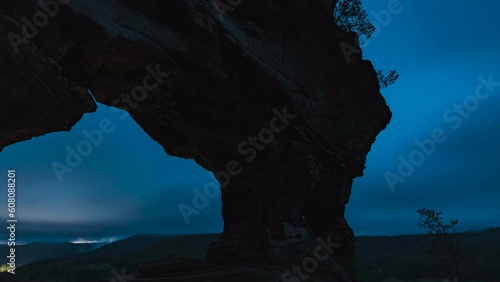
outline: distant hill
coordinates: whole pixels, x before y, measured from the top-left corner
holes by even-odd
[[[112,277],[111,271],[115,270],[119,272],[123,269],[128,273],[134,271],[141,266],[165,261],[194,259],[197,260],[204,260],[208,246],[213,240],[219,238],[220,234],[204,234],[169,238],[167,239],[155,236],[136,236],[114,242],[86,254],[81,254],[65,258],[53,259],[35,262],[17,269],[15,276],[0,273],[0,281],[39,282],[43,281],[58,282],[78,282],[101,281],[109,282]],[[145,246],[145,239],[153,241],[161,241],[136,251],[131,252],[129,251],[136,248],[130,244],[135,244]]]
[[[117,241],[107,244],[101,247],[89,252],[82,253],[74,258],[87,258],[106,257],[110,257],[117,256],[129,253],[142,251],[146,249],[151,246],[157,245],[167,240],[176,236],[162,236],[140,235],[136,235],[138,236],[133,236]]]
[[[209,243],[221,236],[217,234],[201,235],[184,236],[167,239],[155,236],[136,236],[115,242],[86,254],[79,254],[63,259],[52,259],[33,263],[18,269],[14,280],[3,280],[0,274],[0,281],[40,282],[44,281],[57,282],[68,282],[109,281],[113,278],[112,271],[131,273],[144,266],[154,265],[160,263],[161,269],[163,263],[177,261],[181,264],[197,266],[201,264],[192,261],[204,261]],[[427,235],[406,235],[404,236],[363,236],[357,237],[357,255],[355,259],[358,266],[358,281],[363,282],[415,281],[442,282],[446,277],[440,274],[432,274],[442,272],[444,267],[424,252],[422,248],[428,240]],[[465,279],[461,281],[488,282],[500,282],[500,228],[492,228],[487,230],[474,232],[468,232],[457,234],[467,247],[461,262],[461,271],[474,279]],[[189,267],[185,272],[189,274]],[[313,277],[307,281],[314,281]]]
[[[373,258],[379,259],[382,257],[392,257],[396,256],[400,257],[407,256],[417,256],[422,255],[422,248],[429,239],[427,235],[404,235],[400,236],[360,236],[356,238],[356,258],[360,261],[364,261]],[[500,228],[491,228],[483,231],[474,231],[459,233],[455,235],[458,238],[464,243],[471,246],[487,246],[491,249],[500,251]]]
[[[404,236],[361,236],[356,238],[356,261],[359,271],[359,280],[365,282],[378,282],[390,277],[397,277],[403,279],[433,276],[432,273],[442,273],[447,272],[444,265],[433,257],[424,252],[424,248],[429,239],[428,235],[406,235]],[[486,230],[467,232],[455,234],[455,237],[459,238],[463,244],[464,249],[459,259],[459,263],[462,273],[482,279],[465,281],[485,281],[500,282],[500,228],[491,228]]]
[[[96,245],[92,243],[86,244],[62,243],[51,243],[35,242],[29,244],[16,246],[16,258],[17,264],[21,265],[25,265],[34,262],[47,259],[53,258],[64,257],[68,257],[76,255],[80,253],[92,250]],[[0,245],[0,254],[7,254],[11,247],[4,245]],[[0,264],[5,263],[7,259],[2,256],[0,260]]]
[[[16,246],[16,261],[19,266],[25,265],[39,261],[56,258],[84,258],[111,257],[139,251],[146,249],[151,246],[159,244],[169,238],[175,237],[173,236],[164,236],[141,235],[137,236],[132,236],[115,242],[103,244],[101,243],[86,243],[52,242],[48,243],[42,242],[37,242]],[[10,247],[6,245],[0,245],[0,253],[4,254],[8,254]],[[6,259],[1,258],[0,264],[6,263]]]

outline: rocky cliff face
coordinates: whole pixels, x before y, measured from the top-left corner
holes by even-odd
[[[149,135],[163,146],[169,155],[191,158],[217,175],[222,187],[224,230],[220,240],[213,243],[208,252],[208,259],[212,262],[246,264],[271,263],[278,266],[289,266],[315,251],[319,239],[340,244],[320,268],[341,280],[349,281],[353,271],[351,261],[354,254],[354,235],[344,217],[344,209],[349,200],[353,178],[362,175],[367,154],[378,133],[388,124],[391,114],[381,94],[373,66],[356,52],[347,57],[341,46],[355,46],[352,36],[338,29],[332,22],[330,1],[294,0],[245,1],[125,0],[94,0],[49,1],[50,5],[42,7],[33,0],[21,1],[1,1],[0,9],[0,149],[11,144],[53,131],[67,130],[80,119],[83,113],[93,111],[96,105],[85,90],[90,88],[98,102],[126,109]]]

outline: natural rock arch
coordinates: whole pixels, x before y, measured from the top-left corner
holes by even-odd
[[[341,244],[333,256],[342,265],[350,268],[354,250],[354,236],[344,217],[344,210],[349,198],[353,179],[362,175],[367,154],[378,133],[388,124],[391,114],[381,94],[376,74],[371,63],[355,56],[347,61],[339,46],[347,35],[335,26],[325,6],[314,1],[267,1],[260,3],[247,1],[221,15],[211,1],[140,1],[101,1],[73,0],[64,6],[26,43],[18,45],[19,53],[14,52],[9,35],[12,31],[22,37],[22,24],[15,15],[29,17],[42,9],[32,0],[13,5],[2,1],[0,21],[0,87],[4,90],[0,95],[0,149],[8,145],[53,131],[68,130],[87,112],[95,110],[95,104],[85,90],[91,89],[100,103],[125,108],[142,128],[171,155],[194,159],[198,164],[215,173],[242,168],[240,173],[231,176],[227,186],[221,178],[224,227],[222,238],[213,243],[208,253],[209,261],[243,263],[268,261],[285,265],[293,264],[317,245],[315,237],[328,238]],[[286,110],[289,114],[288,123],[277,124],[276,116]],[[269,144],[259,140],[259,146],[251,145],[253,136],[260,136]],[[272,127],[273,120],[277,129],[284,125],[283,130],[261,130]]]

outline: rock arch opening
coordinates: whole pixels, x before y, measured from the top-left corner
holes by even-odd
[[[220,233],[222,229],[220,187],[212,173],[204,169],[193,161],[167,155],[161,146],[147,135],[125,111],[97,103],[96,113],[88,113],[68,132],[52,133],[6,147],[0,154],[0,170],[16,169],[19,178],[18,203],[18,214],[25,226],[19,233],[22,241],[109,241],[115,238],[146,234],[155,235],[169,235],[212,233]],[[208,185],[210,189],[203,189]]]
[[[33,39],[19,46],[17,53],[12,51],[7,34],[12,31],[22,35],[22,21],[11,18],[0,18],[0,86],[5,90],[0,95],[0,148],[50,132],[68,130],[86,113],[96,109],[86,90],[90,88],[100,103],[125,109],[143,130],[170,155],[192,159],[199,165],[219,176],[222,192],[224,229],[221,238],[209,247],[209,261],[235,264],[262,263],[287,267],[301,260],[303,254],[313,253],[318,244],[315,237],[324,236],[338,239],[346,245],[353,244],[354,238],[343,217],[344,206],[349,197],[352,179],[362,175],[367,154],[377,135],[389,122],[391,114],[382,95],[373,65],[357,53],[347,58],[341,43],[353,44],[346,33],[334,25],[326,5],[312,1],[274,1],[264,4],[245,1],[235,10],[220,17],[211,1],[149,1],[136,12],[129,1],[98,1],[72,0]],[[325,267],[338,274],[339,281],[352,281],[352,270],[341,276],[333,258],[345,258],[347,266],[352,257],[347,248],[345,252],[334,254]],[[36,0],[25,0],[18,15],[32,16],[38,9]],[[166,10],[176,18],[175,23],[160,20]],[[230,182],[224,181],[224,175],[230,175]]]

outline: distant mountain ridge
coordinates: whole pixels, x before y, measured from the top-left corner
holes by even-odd
[[[177,236],[165,236],[143,235],[136,235],[130,237],[107,244],[101,247],[91,251],[79,254],[76,258],[90,258],[122,255],[127,253],[143,251],[145,249],[151,246],[160,244],[166,240]]]
[[[99,281],[109,281],[109,275],[114,270],[126,269],[128,273],[138,273],[150,277],[156,275],[172,275],[161,271],[181,270],[186,267],[190,269],[198,267],[210,269],[215,266],[204,264],[207,248],[210,243],[218,238],[221,234],[203,234],[184,236],[150,236],[146,235],[134,236],[108,244],[102,247],[88,252],[71,254],[64,258],[57,258],[40,261],[22,267],[17,270],[16,279],[7,281],[37,282],[42,281],[69,281],[76,282]],[[425,275],[419,268],[429,267],[433,260],[422,251],[422,247],[428,239],[428,235],[419,235],[383,236],[357,236],[356,262],[358,267],[358,279],[363,282],[398,281],[395,277],[403,279],[409,275]],[[483,278],[474,281],[499,281],[500,276],[486,264],[495,264],[497,260],[500,268],[500,228],[490,228],[482,231],[473,231],[455,234],[468,246],[473,246],[470,250],[473,254],[471,259],[480,260],[482,269],[491,279]],[[232,273],[237,270],[214,268],[214,272]],[[476,267],[473,262],[467,262],[465,269]],[[182,275],[191,275],[189,271],[181,271]],[[257,268],[256,273],[267,275]],[[45,247],[55,247],[49,244],[41,244]],[[60,243],[67,247],[69,243]],[[424,280],[427,281],[444,281],[440,280]],[[177,281],[183,281],[180,276]],[[157,274],[149,273],[150,270]]]
[[[34,242],[28,244],[16,246],[16,260],[19,265],[24,265],[38,261],[47,259],[63,257],[70,257],[83,252],[87,252],[96,247],[97,243],[86,243],[82,244],[68,243],[56,243]],[[8,245],[0,245],[0,254],[7,254],[10,248]],[[0,264],[5,263],[5,258],[1,257]]]

